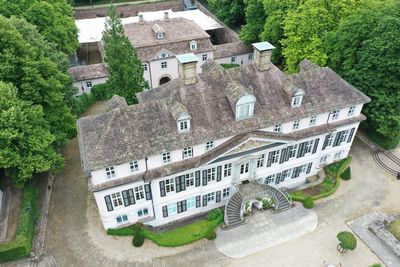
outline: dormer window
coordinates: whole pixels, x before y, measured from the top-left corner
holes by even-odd
[[[186,120],[182,120],[178,121],[179,127],[179,132],[185,132],[190,130],[190,119],[184,119]]]
[[[299,107],[301,106],[304,93],[304,91],[300,89],[296,89],[293,94],[292,100],[292,104],[291,102],[292,107]]]
[[[190,131],[191,125],[191,117],[187,109],[182,103],[178,102],[174,102],[171,107],[171,113],[177,123],[177,128],[180,133],[186,132]]]
[[[240,120],[252,117],[254,112],[255,97],[251,94],[248,94],[243,96],[237,101],[236,106],[236,120]]]
[[[197,50],[197,42],[196,41],[192,41],[188,44],[190,45],[190,50]]]

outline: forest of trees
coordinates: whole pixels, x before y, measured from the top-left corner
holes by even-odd
[[[240,37],[245,43],[251,43],[259,41],[268,41],[276,47],[273,54],[273,62],[288,73],[294,73],[298,71],[298,66],[300,61],[307,58],[322,66],[327,66],[331,68],[347,81],[368,95],[373,100],[365,106],[364,111],[368,118],[362,125],[372,139],[387,149],[398,145],[400,138],[400,85],[399,81],[400,77],[400,2],[393,0],[332,0],[328,1],[312,0],[287,0],[283,1],[269,0],[248,0],[220,1],[208,0],[209,6],[216,15],[227,24],[236,28],[241,26]],[[243,13],[231,12],[244,5]]]

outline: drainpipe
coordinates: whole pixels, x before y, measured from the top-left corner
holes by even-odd
[[[153,212],[153,219],[149,221],[151,221],[155,220],[155,211],[153,198],[151,185],[152,183],[152,181],[149,181],[149,185],[151,192],[151,201]],[[145,183],[146,181],[145,177],[148,170],[148,158],[146,155],[145,160],[145,164],[146,168],[142,178]]]

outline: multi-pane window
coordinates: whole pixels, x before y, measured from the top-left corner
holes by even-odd
[[[215,192],[210,192],[212,193],[208,193],[207,196],[207,203],[214,203],[215,201]]]
[[[113,166],[109,166],[111,167],[108,167],[105,169],[106,171],[107,178],[112,178],[116,176],[115,170]]]
[[[224,166],[224,177],[226,177],[231,176],[231,172],[232,164],[230,163],[226,164]]]
[[[228,197],[229,197],[230,193],[230,188],[229,187],[224,189],[223,188],[222,195],[223,200],[224,199]]]
[[[275,124],[274,131],[276,133],[281,133],[282,131],[282,124],[277,124],[276,126]]]
[[[312,126],[316,125],[316,116],[312,116],[310,119],[310,126]]]
[[[134,161],[129,163],[129,167],[131,172],[135,172],[139,170],[139,166],[137,161]]]
[[[180,131],[188,131],[189,129],[189,120],[184,120],[179,122]]]
[[[348,111],[348,116],[353,116],[355,112],[355,106],[351,106]]]
[[[149,70],[147,68],[147,64],[142,64],[143,70],[145,71]]]
[[[272,151],[271,163],[278,163],[279,160],[280,150],[274,150],[276,151]]]
[[[167,193],[175,191],[174,190],[174,179],[172,178],[170,179],[165,180],[165,189]]]
[[[92,87],[92,82],[91,81],[87,81],[86,84],[87,87],[90,88]]]
[[[250,104],[242,104],[244,105],[239,105],[238,108],[238,113],[239,111],[238,117],[239,119],[243,118],[247,118],[250,117]]]
[[[295,96],[297,97],[293,97],[292,107],[293,105],[293,107],[297,107],[301,105],[302,100],[302,96]]]
[[[203,54],[202,57],[202,61],[206,61],[208,58],[207,54]]]
[[[287,178],[291,176],[292,170],[293,169],[287,169],[289,170],[285,170],[282,172],[282,176],[281,179],[284,180]]]
[[[121,194],[120,192],[116,192],[116,193],[111,194],[111,197],[114,208],[115,207],[121,206],[123,204]]]
[[[277,174],[272,174],[274,175],[270,175],[266,177],[264,183],[266,184],[270,184],[274,183],[276,175]]]
[[[334,158],[335,160],[340,158],[342,153],[342,151],[338,151],[340,152],[335,153]]]
[[[248,60],[253,60],[254,54],[253,53],[249,53],[248,58]]]
[[[244,163],[246,164],[241,164],[240,167],[240,174],[244,174],[249,172],[249,163]]]
[[[196,207],[196,197],[192,197],[192,198],[187,199],[187,209],[191,209]]]
[[[185,175],[185,179],[186,187],[189,187],[194,186],[194,173],[189,173]]]
[[[325,155],[321,157],[319,163],[321,164],[325,164],[327,161],[328,155]]]
[[[145,208],[138,210],[138,211],[137,213],[139,218],[147,216],[149,213],[148,214],[148,209],[146,208]]]
[[[335,110],[331,112],[331,120],[337,120],[339,116],[339,110]]]
[[[177,213],[177,207],[176,203],[172,204],[169,204],[167,207],[168,211],[168,215],[172,215]]]
[[[170,152],[166,152],[162,154],[162,160],[164,164],[171,162],[171,159]]]
[[[291,158],[295,157],[297,152],[298,146],[296,143],[295,145],[291,146],[289,152],[289,158]]]
[[[189,158],[193,157],[193,148],[191,147],[186,147],[188,148],[184,148],[182,153],[183,159]]]
[[[191,41],[190,44],[190,49],[193,50],[197,50],[197,42],[195,41]]]
[[[300,120],[295,120],[293,123],[293,130],[294,130],[298,129],[300,124]]]
[[[143,199],[144,199],[144,191],[143,186],[138,186],[134,188],[135,196],[135,197],[137,201]]]
[[[213,147],[214,149],[214,141],[210,141],[206,143],[206,149],[207,151],[212,149]]]
[[[163,69],[167,68],[167,62],[163,61],[165,62],[161,62],[161,68]]]
[[[259,156],[257,162],[257,168],[263,167],[264,165],[264,163],[265,155],[263,154]]]
[[[231,57],[231,63],[235,63],[236,61],[236,57]]]
[[[211,169],[207,169],[207,180],[208,182],[215,181],[215,168],[209,168]]]
[[[312,150],[314,144],[314,140],[311,140],[305,143],[306,147],[305,153],[310,153]]]
[[[124,215],[120,215],[116,217],[117,224],[118,222],[119,224],[124,222],[128,221],[128,217],[125,213]]]
[[[334,139],[334,134],[330,134],[328,137],[327,144],[326,146],[328,147],[333,145],[332,144]]]

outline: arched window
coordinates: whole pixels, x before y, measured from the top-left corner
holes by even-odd
[[[239,120],[249,118],[253,116],[254,110],[254,105],[256,100],[254,96],[251,94],[246,94],[239,99],[236,104],[236,120]]]

